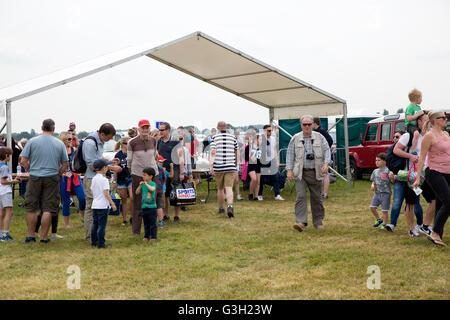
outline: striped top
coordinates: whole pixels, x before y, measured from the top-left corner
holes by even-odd
[[[238,144],[235,136],[226,132],[222,131],[212,137],[210,148],[216,150],[213,166],[213,170],[216,172],[225,172],[236,171],[236,164],[235,151],[238,150]]]

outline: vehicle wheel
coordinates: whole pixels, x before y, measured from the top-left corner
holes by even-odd
[[[355,180],[362,179],[362,170],[357,167],[356,162],[354,159],[350,159],[350,171],[352,180]]]

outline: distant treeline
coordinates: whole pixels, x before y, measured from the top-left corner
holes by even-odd
[[[19,141],[24,138],[29,139],[40,134],[36,132],[33,128],[30,132],[24,131],[17,133],[12,133],[13,138],[17,141]],[[226,124],[228,129],[238,130],[244,132],[250,129],[262,129],[264,125],[261,124],[245,126],[234,126],[230,124]],[[185,126],[186,130],[192,127],[198,135],[200,133],[206,135],[210,135],[210,129],[206,129],[200,130],[196,127],[191,125],[192,126]],[[77,132],[78,138],[82,139],[86,137],[90,132],[85,131]],[[123,130],[116,130],[125,134],[127,133],[127,129]],[[54,132],[54,136],[58,137],[59,133]],[[6,133],[4,132],[1,134],[6,138]],[[116,140],[117,140],[121,137],[117,135]],[[175,129],[177,128],[172,128]]]
[[[19,133],[12,133],[12,138],[13,136],[14,140],[19,141],[24,138],[29,139],[30,139],[38,135],[40,135],[33,129],[32,128],[30,132],[24,131],[23,131]],[[86,137],[89,133],[90,132],[82,131],[78,133],[78,137],[81,138],[82,138]],[[54,136],[58,137],[60,133],[56,133],[55,131]],[[6,137],[6,133],[3,132],[1,136]]]

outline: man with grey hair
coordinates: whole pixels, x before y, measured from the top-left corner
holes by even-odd
[[[42,134],[29,140],[21,154],[21,164],[29,174],[29,178],[25,198],[26,219],[28,228],[28,236],[23,243],[36,242],[35,235],[35,229],[37,221],[36,210],[42,210],[41,231],[41,243],[49,243],[48,234],[52,215],[57,215],[60,201],[60,192],[59,187],[60,175],[65,172],[69,164],[66,148],[62,141],[53,136],[55,129],[55,122],[51,119],[45,119],[42,125]]]
[[[223,121],[218,121],[217,128],[218,132],[212,139],[210,147],[211,148],[210,159],[210,173],[215,176],[216,180],[219,209],[218,213],[225,213],[224,204],[224,191],[226,192],[227,208],[227,214],[229,218],[234,218],[233,197],[233,184],[236,173],[236,169],[239,164],[239,155],[238,144],[235,136],[227,132],[227,124]]]
[[[300,232],[306,229],[308,219],[307,210],[306,188],[307,186],[310,192],[311,211],[313,224],[315,228],[322,229],[324,216],[325,215],[321,193],[321,187],[324,176],[328,171],[328,164],[331,159],[330,149],[327,141],[324,136],[319,133],[312,130],[313,121],[313,117],[309,115],[303,115],[300,120],[302,131],[293,136],[289,144],[286,158],[287,180],[295,180],[297,196],[295,206],[295,216],[296,222],[293,227]]]

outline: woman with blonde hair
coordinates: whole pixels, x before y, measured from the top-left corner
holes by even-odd
[[[448,246],[442,241],[444,226],[450,213],[450,136],[446,130],[447,120],[445,113],[440,111],[432,111],[427,114],[429,118],[425,123],[422,129],[427,132],[422,141],[419,160],[416,172],[417,177],[414,182],[413,186],[417,188],[420,184],[420,175],[424,165],[425,159],[428,154],[427,167],[425,173],[425,178],[427,182],[431,187],[435,193],[436,197],[436,211],[433,229],[428,239],[438,246]]]
[[[131,189],[132,187],[132,181],[131,174],[128,168],[127,163],[127,156],[128,142],[130,139],[130,137],[122,137],[117,143],[114,149],[114,151],[120,150],[113,156],[119,160],[119,164],[118,164],[121,168],[119,172],[114,172],[114,176],[113,178],[114,184],[114,188],[117,190],[122,201],[122,215],[123,219],[122,226],[126,226],[127,222],[127,214],[128,210],[127,206],[128,202],[128,196],[130,199],[130,213],[133,209],[133,194]]]
[[[158,129],[153,129],[150,133],[150,135],[156,139],[157,142],[159,140],[161,136],[160,137],[160,133]]]

